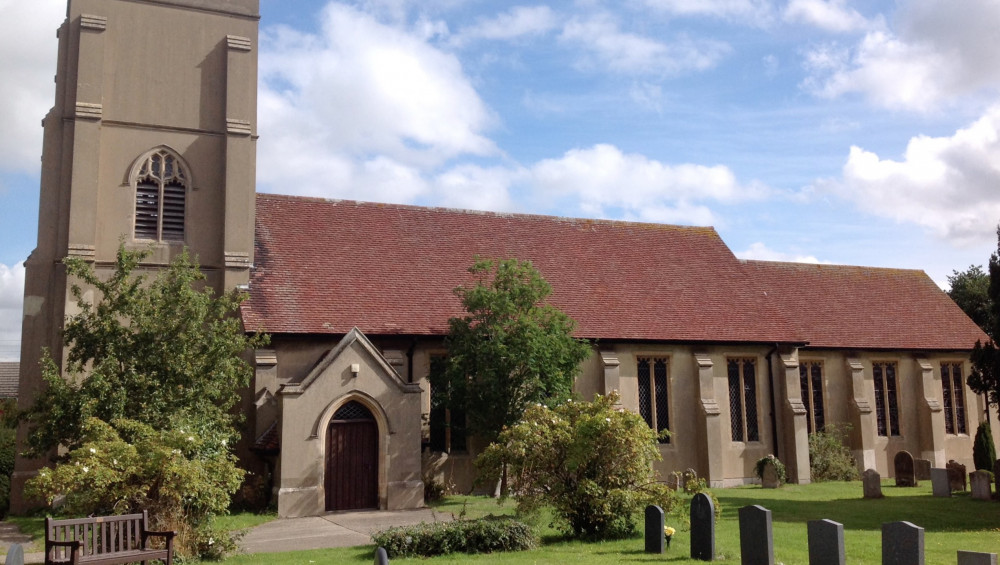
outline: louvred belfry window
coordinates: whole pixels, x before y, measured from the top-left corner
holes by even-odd
[[[161,149],[150,154],[140,163],[135,182],[136,193],[134,233],[135,239],[162,241],[184,241],[186,197],[188,182],[187,173],[179,158],[167,149]]]

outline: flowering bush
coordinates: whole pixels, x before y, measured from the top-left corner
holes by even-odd
[[[505,466],[512,486],[511,494],[517,501],[519,510],[529,512],[543,505],[551,506],[567,531],[575,537],[590,539],[615,539],[629,536],[635,529],[637,512],[648,504],[658,504],[667,511],[676,503],[676,494],[654,476],[651,464],[660,457],[656,435],[637,413],[616,409],[617,392],[605,397],[599,396],[592,402],[568,402],[551,409],[542,405],[529,406],[519,424],[503,430],[496,443],[490,445],[476,462],[486,476],[497,476]]]

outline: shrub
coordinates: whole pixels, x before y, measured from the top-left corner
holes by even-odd
[[[974,441],[973,448],[973,457],[976,470],[986,470],[992,472],[996,459],[996,454],[994,442],[992,437],[991,428],[988,421],[983,421],[978,427]]]
[[[660,459],[656,433],[636,413],[615,408],[617,392],[605,397],[598,395],[593,402],[568,402],[551,409],[542,405],[529,406],[518,424],[503,431],[495,444],[490,445],[476,461],[485,478],[499,476],[505,468],[512,486],[510,493],[517,501],[519,511],[529,513],[542,506],[552,506],[558,523],[572,536],[584,539],[618,539],[632,535],[636,525],[636,515],[646,504],[658,504],[668,512],[678,501],[676,494],[663,483],[658,482],[652,468],[653,461]]]
[[[856,461],[844,441],[851,429],[848,424],[830,424],[822,431],[816,432],[809,435],[809,453],[811,478],[813,482],[831,481],[844,481],[857,480],[859,476]]]
[[[452,553],[465,553],[469,554],[527,550],[535,546],[535,539],[530,527],[509,517],[491,516],[473,520],[458,520],[451,522],[425,523],[415,526],[390,528],[373,534],[372,538],[375,545],[385,548],[389,558],[418,557],[428,557]]]
[[[755,474],[759,479],[763,480],[763,474],[766,463],[771,462],[775,469],[779,484],[784,484],[787,479],[787,474],[785,466],[777,457],[772,454],[768,454],[757,461],[755,465]]]

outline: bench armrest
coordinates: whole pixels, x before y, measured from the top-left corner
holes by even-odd
[[[46,539],[46,546],[69,547],[78,547],[82,546],[82,541],[76,540],[56,541]]]
[[[176,535],[176,531],[145,531],[141,534],[145,537],[153,536],[160,537],[165,537],[171,539]]]

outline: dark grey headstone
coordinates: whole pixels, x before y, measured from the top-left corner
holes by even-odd
[[[960,551],[957,552],[957,565],[998,565],[998,556],[994,553],[985,553],[966,551]]]
[[[374,565],[389,565],[389,559],[386,551],[383,547],[379,547],[376,549],[375,556]]]
[[[739,509],[741,565],[774,565],[774,557],[771,512],[759,505],[750,505]]]
[[[844,529],[842,524],[828,519],[809,521],[807,525],[809,560],[809,565],[845,565],[846,559],[844,544]]]
[[[941,468],[931,468],[931,474],[932,490],[933,496],[940,497],[951,497],[951,491],[948,470]]]
[[[982,470],[978,470],[970,474],[970,485],[973,499],[991,501],[991,478],[989,472]]]
[[[715,556],[715,509],[711,498],[704,493],[698,493],[692,498],[690,510],[690,520],[691,524],[690,537],[690,555],[691,559],[707,561],[713,561]]]
[[[894,469],[896,486],[901,487],[910,487],[917,486],[917,482],[914,470],[914,461],[912,456],[908,451],[902,450],[895,455],[894,460]]]
[[[5,561],[5,565],[23,565],[25,564],[23,547],[17,543],[13,543],[8,549]]]
[[[864,498],[882,498],[881,479],[880,474],[874,469],[867,469],[862,475]]]
[[[958,463],[951,459],[946,465],[948,473],[950,488],[953,491],[960,491],[964,492],[967,490],[966,475],[966,466]]]
[[[914,459],[914,472],[916,480],[930,480],[930,470],[932,466],[931,461],[927,459],[918,459]]]
[[[906,521],[882,524],[882,565],[924,565],[924,529]]]
[[[665,523],[664,512],[662,508],[656,505],[650,505],[645,508],[645,553],[665,553],[665,540],[664,529]]]

